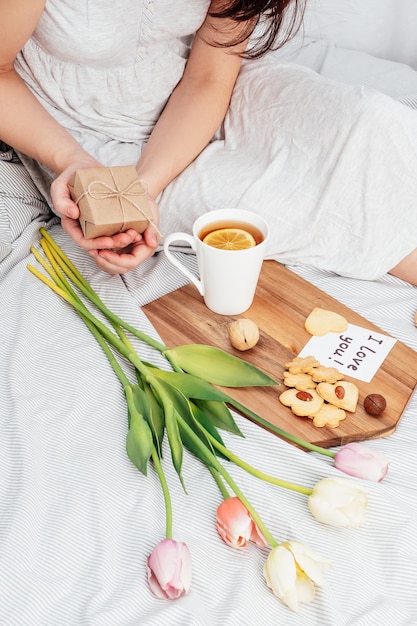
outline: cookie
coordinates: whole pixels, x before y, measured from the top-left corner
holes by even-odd
[[[331,404],[324,403],[319,410],[313,417],[313,424],[317,427],[322,427],[327,426],[333,428],[338,427],[340,422],[346,419],[346,412],[342,409],[335,406]]]
[[[336,368],[332,367],[320,366],[312,369],[310,373],[313,381],[317,383],[322,382],[334,383],[344,378],[344,375]]]
[[[313,417],[319,410],[324,402],[323,398],[318,395],[315,390],[301,391],[293,388],[283,391],[279,397],[280,402],[286,406],[290,407],[294,414],[301,417]]]
[[[305,373],[309,373],[312,368],[320,366],[320,362],[313,356],[309,356],[305,357],[295,357],[292,361],[285,364],[284,367],[292,374]]]
[[[321,336],[331,332],[341,332],[347,329],[348,323],[346,319],[341,315],[332,311],[316,307],[310,312],[305,321],[305,329],[312,335],[317,336]]]
[[[353,383],[341,380],[336,383],[328,383],[326,382],[318,383],[316,389],[317,393],[327,402],[337,407],[353,413],[356,409],[359,395],[359,388]]]
[[[293,374],[288,371],[284,371],[283,375],[284,383],[287,387],[293,387],[299,390],[306,390],[313,389],[317,386],[310,374],[304,373]]]

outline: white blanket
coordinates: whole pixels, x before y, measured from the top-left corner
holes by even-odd
[[[1,406],[0,504],[1,508],[0,567],[0,623],[8,626],[101,625],[260,625],[406,625],[417,623],[416,571],[417,543],[417,460],[414,441],[417,403],[414,397],[393,436],[367,444],[386,453],[391,460],[389,473],[383,482],[366,484],[369,494],[368,520],[360,530],[342,530],[320,524],[308,513],[306,497],[260,482],[233,466],[229,469],[277,539],[298,538],[332,560],[333,567],[312,605],[304,605],[296,616],[268,591],[261,572],[268,551],[251,546],[242,552],[227,547],[217,535],[214,523],[219,493],[207,470],[187,453],[184,460],[184,477],[188,495],[182,491],[165,448],[164,467],[171,487],[174,515],[174,538],[187,542],[193,557],[193,583],[189,595],[177,601],[159,601],[150,594],[146,581],[145,564],[147,555],[164,536],[164,507],[158,479],[152,470],[145,479],[128,460],[125,450],[127,415],[121,388],[98,345],[74,311],[27,271],[25,257],[2,279],[0,305],[2,350],[0,388]],[[412,319],[417,306],[416,289],[391,277],[374,283],[355,281],[298,268],[301,275],[416,349],[417,332]],[[340,475],[328,458],[304,452],[236,416],[247,439],[225,436],[228,446],[261,470],[289,481],[311,486],[325,476]],[[140,282],[126,290],[121,278],[104,275],[71,244],[56,224],[51,230],[110,307],[143,330],[156,334],[136,303],[144,298]],[[168,273],[164,258],[150,262],[146,282]],[[141,355],[159,364],[162,359],[141,345]]]

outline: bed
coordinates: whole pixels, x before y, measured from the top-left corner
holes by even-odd
[[[417,623],[417,456],[415,452],[417,396],[413,394],[394,434],[366,443],[371,448],[386,454],[390,461],[388,475],[379,483],[355,479],[365,487],[369,496],[366,524],[358,529],[343,529],[321,524],[308,513],[305,496],[259,481],[235,466],[229,470],[278,540],[299,539],[333,562],[312,604],[302,604],[298,613],[291,611],[269,591],[261,572],[269,550],[251,544],[243,550],[234,550],[221,541],[215,529],[215,512],[221,496],[207,469],[187,452],[183,462],[185,493],[165,451],[164,468],[172,496],[174,538],[187,544],[192,554],[193,576],[190,592],[177,600],[157,600],[148,589],[145,560],[165,533],[164,501],[155,471],[142,476],[126,456],[127,410],[122,388],[102,351],[83,322],[68,305],[27,270],[27,263],[35,263],[29,247],[38,246],[40,226],[48,230],[110,308],[136,327],[158,339],[158,334],[143,310],[146,304],[183,285],[185,281],[160,252],[138,271],[125,277],[104,275],[80,250],[76,250],[55,219],[34,224],[19,236],[10,255],[0,264],[0,624],[7,626],[242,626],[284,624],[302,626],[409,626]],[[309,4],[304,30],[278,54],[281,58],[306,65],[330,77],[379,89],[417,109],[417,8],[413,0],[323,1]],[[413,318],[417,310],[417,289],[388,275],[376,281],[359,281],[299,266],[290,269],[416,351],[417,331]],[[251,464],[282,479],[311,487],[325,476],[341,476],[329,458],[296,447],[236,414],[236,421],[246,438],[224,433],[225,443]],[[166,368],[163,356],[137,340],[135,344],[144,359]],[[191,268],[195,265],[192,255],[184,255]]]

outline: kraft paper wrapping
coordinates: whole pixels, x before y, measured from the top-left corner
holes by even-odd
[[[70,186],[71,197],[79,207],[80,211],[79,221],[85,237],[90,238],[113,235],[131,228],[142,234],[152,221],[152,214],[150,209],[146,191],[138,177],[135,166],[116,166],[111,167],[79,169],[76,173]]]

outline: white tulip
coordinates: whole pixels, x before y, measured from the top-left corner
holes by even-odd
[[[323,582],[323,572],[331,568],[330,562],[319,555],[304,544],[298,541],[287,541],[272,549],[264,565],[264,575],[268,586],[278,598],[284,602],[292,611],[298,612],[299,603],[309,603],[313,601],[315,594],[315,585],[321,586]]]
[[[368,496],[367,492],[363,487],[348,479],[340,478],[327,478],[318,482],[313,489],[312,493],[309,497],[308,502],[309,509],[314,517],[321,522],[337,527],[358,528],[364,524],[366,517],[366,509],[368,501]]]

